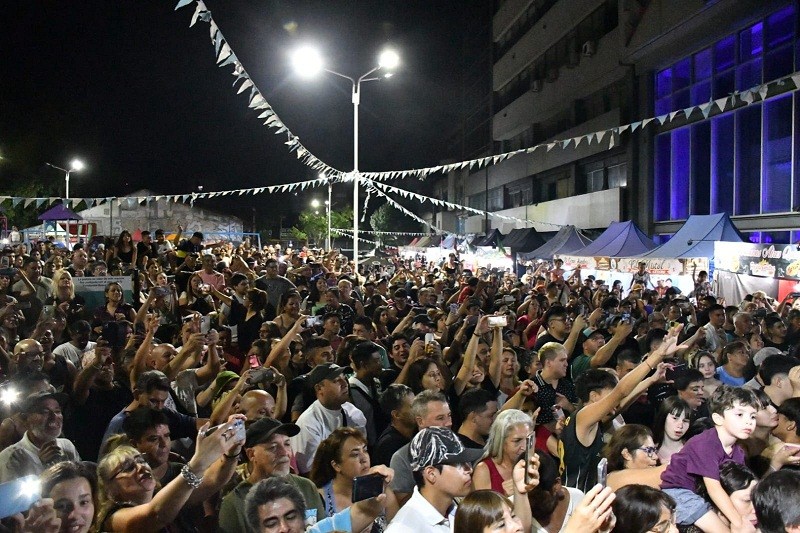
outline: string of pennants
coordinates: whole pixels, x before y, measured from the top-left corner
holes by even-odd
[[[482,168],[497,164],[516,155],[539,152],[547,153],[556,148],[565,149],[570,147],[577,148],[583,143],[587,145],[600,144],[607,140],[609,150],[619,143],[619,136],[627,132],[633,133],[654,124],[661,126],[677,119],[688,120],[696,112],[702,113],[703,119],[708,119],[712,113],[717,114],[737,108],[743,107],[764,101],[768,97],[800,89],[800,71],[742,91],[737,91],[728,96],[712,100],[708,102],[637,121],[623,125],[566,139],[555,140],[501,154],[450,164],[416,169],[378,172],[360,172],[364,178],[379,180],[401,179],[411,177],[422,179],[432,174],[440,173],[445,174],[456,170]]]
[[[371,185],[386,192],[391,192],[407,198],[412,198],[422,203],[427,201],[438,207],[445,207],[452,210],[461,210],[470,212],[477,215],[487,216],[504,220],[528,224],[539,224],[557,227],[563,227],[563,225],[542,221],[538,221],[519,218],[481,210],[426,196],[380,182],[370,181]]]
[[[190,23],[191,28],[200,20],[209,24],[210,38],[215,50],[216,63],[220,67],[233,65],[234,89],[238,83],[237,95],[249,90],[248,107],[259,112],[258,119],[265,119],[264,125],[274,130],[276,135],[285,133],[288,139],[283,143],[288,147],[290,152],[295,152],[299,160],[304,164],[313,169],[331,176],[341,176],[343,172],[328,165],[316,157],[301,143],[300,138],[293,133],[280,118],[243,66],[220,30],[210,11],[202,0],[178,0],[175,11],[196,1],[197,5]]]
[[[343,237],[353,239],[353,231],[344,229],[335,228],[331,228],[331,232],[339,235]],[[359,237],[358,240],[366,243],[378,246],[380,243],[375,241]],[[358,232],[361,233],[361,231]]]
[[[39,207],[45,205],[49,206],[58,201],[67,207],[74,208],[83,203],[88,207],[114,202],[120,205],[127,202],[131,204],[145,204],[161,200],[194,204],[194,200],[221,197],[251,195],[266,193],[281,193],[290,192],[323,186],[327,186],[331,180],[327,177],[321,177],[316,179],[307,181],[276,185],[232,190],[186,193],[182,194],[87,198],[72,198],[66,199],[58,197],[36,197],[32,198],[24,197],[0,196],[0,204],[10,200],[11,206],[15,207],[21,204],[26,208],[32,205]]]
[[[428,236],[431,234],[428,232],[406,232],[384,231],[365,230],[359,229],[359,233],[375,235],[405,236]],[[337,231],[352,232],[352,229],[342,228],[331,228],[331,231]]]
[[[467,169],[478,169],[494,165],[517,155],[540,151],[549,152],[556,148],[565,149],[570,147],[577,148],[585,142],[587,146],[602,143],[607,139],[609,150],[619,143],[619,136],[628,132],[633,133],[652,124],[664,125],[680,117],[687,121],[697,111],[706,119],[713,113],[722,113],[735,107],[742,107],[763,101],[768,97],[800,88],[800,71],[791,74],[743,91],[735,91],[731,95],[619,126],[566,139],[559,139],[504,153],[450,164],[415,169],[360,173],[365,178],[380,180],[401,179],[412,177],[423,179],[429,175]],[[250,88],[249,107],[263,112],[258,117],[266,120],[264,125],[276,130],[275,134],[286,133],[289,140],[285,142],[290,151],[296,151],[298,159],[311,168],[321,171],[333,177],[340,178],[346,173],[328,165],[313,155],[287,127],[264,97],[242,65],[220,31],[210,12],[202,0],[178,0],[176,10],[195,2],[197,6],[189,27],[199,20],[209,23],[212,43],[215,47],[218,66],[234,65],[235,84],[244,79],[238,90],[237,95]]]

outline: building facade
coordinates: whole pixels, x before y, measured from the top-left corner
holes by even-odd
[[[604,130],[700,104],[800,71],[800,9],[794,0],[498,0],[492,18],[491,143],[486,156]],[[742,231],[758,242],[794,242],[800,239],[800,218],[795,210],[800,208],[800,91],[788,91],[755,104],[687,122],[676,120],[615,136],[615,143],[595,142],[519,155],[482,170],[454,173],[441,180],[438,188],[456,203],[532,221],[539,231],[553,231],[551,224],[572,224],[585,229],[603,229],[613,221],[633,219],[646,231],[665,241],[689,215],[728,212]],[[496,227],[505,232],[522,225],[456,213],[443,229],[462,232],[480,232]]]

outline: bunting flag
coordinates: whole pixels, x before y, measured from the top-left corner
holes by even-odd
[[[354,235],[352,230],[331,228],[331,233],[335,233],[343,237],[353,239]],[[358,240],[363,242],[377,246],[381,243],[378,242],[360,237],[359,236]],[[358,231],[361,233],[361,230]]]
[[[185,7],[195,2],[196,8],[190,22],[191,28],[200,20],[209,24],[209,33],[211,42],[214,47],[216,64],[220,67],[233,65],[232,75],[236,78],[233,84],[235,89],[237,83],[241,83],[235,93],[240,94],[249,90],[249,98],[248,107],[259,112],[258,119],[266,119],[263,125],[275,130],[275,134],[286,134],[290,151],[296,151],[298,159],[307,166],[332,177],[339,177],[343,172],[330,166],[319,159],[307,149],[278,116],[245,69],[219,28],[210,11],[202,0],[179,0],[176,5],[175,10]]]
[[[23,207],[27,207],[34,203],[37,208],[46,203],[51,205],[58,201],[67,207],[75,208],[83,202],[88,207],[114,201],[120,206],[124,201],[128,207],[138,204],[145,205],[155,201],[162,200],[185,203],[190,200],[207,199],[223,196],[238,195],[254,195],[266,193],[292,192],[296,190],[326,186],[334,180],[326,176],[312,180],[278,185],[264,186],[253,188],[219,191],[195,192],[186,194],[166,195],[153,195],[130,197],[73,198],[68,199],[56,197],[24,197],[0,196],[0,205],[9,200],[13,208],[23,202]]]
[[[800,88],[800,71],[742,91],[736,92],[727,97],[720,98],[706,104],[696,105],[622,125],[616,128],[616,134],[622,134],[628,131],[632,133],[644,128],[656,121],[660,127],[677,119],[688,121],[695,111],[700,111],[705,120],[712,113],[714,105],[720,113],[736,105],[741,107],[761,102],[767,98],[772,90],[773,96]],[[550,153],[556,146],[562,149],[570,148],[577,149],[584,138],[590,146],[596,138],[599,143],[610,130],[603,130],[572,138],[551,140],[531,147],[481,158],[444,165],[422,168],[376,172],[362,172],[362,177],[378,181],[384,181],[414,177],[421,179],[436,173],[446,174],[450,172],[467,168],[471,170],[484,168],[523,153],[533,153],[540,148]]]

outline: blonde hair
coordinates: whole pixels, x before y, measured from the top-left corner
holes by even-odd
[[[59,293],[59,284],[62,278],[66,276],[72,281],[72,277],[68,270],[61,268],[63,269],[56,270],[53,276],[53,291],[55,296],[58,297]],[[75,290],[74,283],[70,282],[69,296],[70,300],[75,298]]]
[[[96,523],[99,527],[106,518],[111,508],[118,503],[115,499],[111,491],[112,473],[127,459],[132,459],[140,455],[140,452],[133,447],[127,444],[122,444],[108,451],[100,460],[97,466],[97,479],[98,485],[97,498]]]

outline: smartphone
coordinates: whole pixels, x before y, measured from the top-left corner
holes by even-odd
[[[632,322],[631,321],[631,314],[629,313],[622,313],[621,316],[621,322],[628,323]]]
[[[237,419],[232,425],[235,432],[234,435],[234,440],[239,441],[244,441],[246,438],[246,430],[245,425],[243,420]]]
[[[606,487],[607,483],[607,458],[602,458],[599,462],[597,466],[597,481],[602,487]]]
[[[275,381],[276,375],[274,370],[270,368],[266,367],[258,367],[255,371],[251,372],[250,376],[248,379],[248,384],[261,384],[265,385],[273,383]]]
[[[169,295],[170,291],[169,287],[159,286],[155,288],[155,290],[156,296],[160,297],[164,297],[168,295]]]
[[[249,357],[250,368],[253,369],[258,368],[262,365],[261,364],[256,354],[251,354]]]
[[[535,441],[536,437],[535,433],[532,433],[527,436],[526,440],[525,457],[525,469],[524,480],[526,484],[530,483],[530,476],[528,472],[528,466],[530,462],[531,456],[535,451]]]
[[[425,345],[427,345],[432,343],[435,341],[435,337],[433,333],[426,333],[425,336]]]
[[[502,301],[507,304],[515,303],[516,299],[513,295],[505,295]]]
[[[507,327],[507,316],[491,316],[487,318],[489,327]]]
[[[211,324],[211,317],[207,315],[206,316],[202,316],[200,323],[200,333],[205,335],[209,333]]]
[[[449,308],[450,312],[450,313],[455,314],[457,313],[460,306],[458,303],[451,303]]]
[[[353,478],[352,501],[354,503],[378,496],[384,492],[384,477],[379,474],[367,474],[369,475],[360,476]]]
[[[38,476],[30,475],[6,483],[0,484],[0,519],[8,517],[28,510],[32,504],[41,499],[41,485]]]
[[[672,369],[667,369],[665,376],[668,381],[672,381],[678,376],[685,372],[687,368],[687,364],[683,363],[674,365]]]
[[[322,318],[318,316],[312,316],[307,318],[305,322],[304,327],[309,328],[318,326],[322,324]]]

